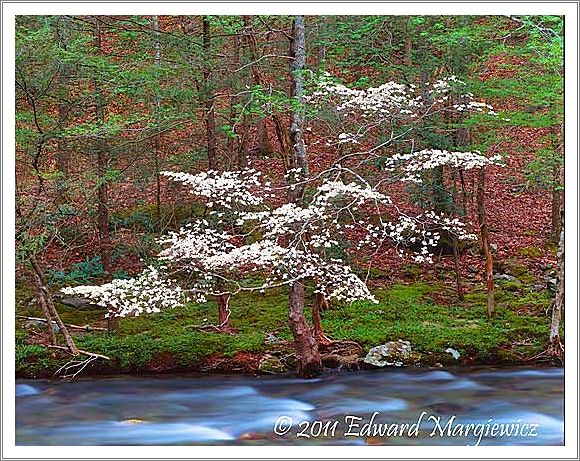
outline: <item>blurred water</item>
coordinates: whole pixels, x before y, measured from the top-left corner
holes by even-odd
[[[493,424],[537,424],[537,435],[492,437],[490,432],[481,438],[481,445],[557,445],[563,443],[563,369],[482,368],[444,370],[393,369],[368,372],[329,374],[315,380],[305,381],[285,376],[258,377],[238,376],[186,376],[122,377],[81,379],[72,383],[25,380],[18,381],[16,388],[16,438],[19,445],[182,445],[205,444],[318,444],[475,445],[479,436],[463,432],[466,424],[480,424],[482,429]],[[361,417],[360,425],[370,422],[373,412],[378,412],[373,423],[389,425],[395,432],[345,436],[349,431],[346,415]],[[284,436],[273,433],[275,423],[282,415],[291,418],[293,425]],[[416,423],[423,411],[418,433],[396,433],[402,423]],[[335,432],[320,432],[316,421],[336,423]],[[437,417],[441,428],[451,419],[445,432],[432,434]]]

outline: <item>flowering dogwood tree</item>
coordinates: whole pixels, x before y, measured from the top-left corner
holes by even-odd
[[[123,316],[179,306],[188,300],[205,302],[208,295],[218,298],[220,329],[231,331],[229,297],[244,291],[265,291],[274,287],[289,286],[291,292],[289,321],[294,335],[300,374],[310,376],[316,373],[320,360],[312,332],[306,326],[301,309],[292,309],[292,302],[304,303],[304,283],[311,283],[316,293],[325,299],[346,302],[361,300],[376,301],[359,270],[350,266],[345,259],[332,256],[333,247],[348,241],[349,230],[364,236],[350,245],[358,248],[369,247],[378,252],[385,245],[395,245],[403,255],[411,245],[418,249],[413,255],[416,261],[429,263],[443,231],[462,239],[475,238],[468,232],[468,226],[455,217],[442,215],[428,210],[414,217],[404,213],[394,204],[388,193],[388,186],[393,180],[419,182],[422,172],[443,165],[466,169],[479,168],[498,163],[499,158],[488,158],[477,152],[452,152],[428,149],[390,156],[382,165],[389,181],[379,180],[373,184],[362,176],[350,161],[353,156],[375,156],[379,150],[401,136],[392,133],[389,140],[369,148],[358,149],[378,126],[427,117],[442,107],[457,80],[452,78],[435,83],[427,92],[429,98],[416,94],[415,86],[390,83],[366,90],[355,90],[323,80],[320,90],[307,99],[312,104],[331,101],[347,121],[353,117],[365,120],[364,127],[339,134],[337,144],[351,144],[355,149],[340,158],[330,167],[316,174],[309,174],[304,142],[301,137],[302,119],[295,117],[293,127],[296,152],[295,167],[287,172],[288,202],[278,206],[271,205],[272,185],[256,170],[197,173],[163,172],[165,176],[184,185],[211,210],[208,218],[195,221],[160,239],[159,268],[150,267],[134,278],[94,287],[68,287],[62,291],[86,296],[109,308],[109,315]],[[490,106],[473,101],[471,95],[464,95],[465,102],[454,106],[455,110],[493,111]],[[310,200],[303,198],[306,187],[312,192]],[[301,91],[297,93],[303,103],[306,99]]]

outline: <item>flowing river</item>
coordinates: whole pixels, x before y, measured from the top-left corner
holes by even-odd
[[[563,445],[564,369],[494,368],[471,369],[393,369],[368,372],[327,374],[316,380],[299,380],[289,376],[268,376],[264,377],[168,375],[139,377],[86,378],[71,382],[18,380],[16,387],[16,437],[18,445],[111,445],[282,444],[495,445]]]

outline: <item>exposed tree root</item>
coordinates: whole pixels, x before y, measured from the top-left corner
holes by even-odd
[[[558,340],[553,343],[545,350],[526,360],[529,362],[532,361],[548,361],[557,360],[560,364],[564,364],[564,344]]]

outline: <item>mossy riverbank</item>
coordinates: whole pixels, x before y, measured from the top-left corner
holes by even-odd
[[[528,359],[545,349],[548,336],[550,293],[532,285],[499,281],[496,288],[497,314],[493,321],[485,318],[485,294],[479,287],[467,294],[463,302],[456,301],[452,290],[443,286],[417,282],[373,290],[380,304],[358,302],[351,305],[334,306],[321,314],[325,334],[340,345],[338,354],[348,354],[351,361],[348,368],[358,368],[369,348],[389,341],[404,340],[411,342],[413,350],[409,366],[494,365],[530,364]],[[293,366],[291,335],[287,323],[287,295],[284,289],[264,295],[255,294],[236,297],[232,301],[232,322],[237,331],[235,336],[202,329],[217,322],[217,309],[214,303],[194,304],[153,315],[121,319],[119,333],[112,335],[105,332],[74,332],[79,349],[109,356],[111,361],[97,360],[83,370],[83,374],[157,373],[190,371],[256,373],[290,370]],[[16,333],[16,375],[27,378],[50,377],[71,358],[62,352],[40,346],[46,327],[18,318]],[[64,322],[79,325],[104,325],[103,310],[81,310],[58,305]],[[17,290],[17,316],[41,316],[32,294],[21,288]],[[456,360],[447,348],[455,349],[461,355]],[[362,346],[345,352],[345,344]],[[341,366],[330,359],[325,365],[331,367]],[[331,344],[324,351],[331,352],[336,352]]]

